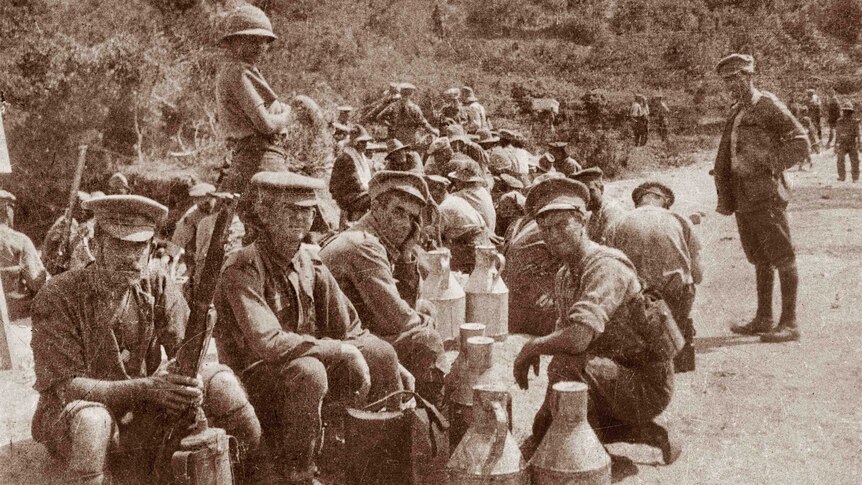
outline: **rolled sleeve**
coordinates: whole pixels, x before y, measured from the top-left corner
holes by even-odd
[[[581,276],[581,287],[577,297],[573,298],[573,302],[569,308],[564,308],[561,317],[563,326],[583,325],[589,327],[597,334],[603,333],[610,318],[622,304],[626,302],[628,297],[633,292],[632,285],[638,286],[636,275],[633,270],[618,260],[611,258],[598,258],[587,266]]]

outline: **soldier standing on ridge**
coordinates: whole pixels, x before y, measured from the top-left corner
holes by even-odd
[[[429,123],[420,108],[413,99],[416,89],[415,85],[408,83],[404,83],[400,85],[401,96],[399,100],[391,104],[377,115],[376,119],[387,123],[390,127],[389,136],[411,146],[417,146],[422,145],[421,130],[436,136],[440,136],[440,131]]]
[[[846,102],[842,108],[842,115],[837,124],[835,129],[836,135],[836,144],[835,148],[838,177],[838,181],[844,181],[846,178],[846,168],[844,160],[845,154],[849,156],[850,162],[852,182],[857,183],[860,175],[859,158],[860,125],[858,120],[854,118],[854,108],[851,102]]]
[[[753,80],[755,69],[754,59],[751,55],[733,54],[721,60],[715,69],[736,101],[726,123],[715,162],[714,175],[718,199],[717,212],[723,215],[735,214],[742,246],[748,260],[756,268],[757,314],[748,324],[731,326],[731,332],[746,335],[760,335],[763,342],[781,342],[798,340],[800,336],[796,313],[799,278],[786,210],[790,195],[784,171],[805,160],[809,154],[810,146],[804,129],[783,103],[772,94],[755,88]],[[782,299],[780,320],[774,329],[772,305],[775,269],[778,269]]]
[[[826,114],[827,124],[829,128],[829,138],[824,148],[828,148],[832,146],[835,138],[835,130],[838,120],[841,115],[841,104],[837,96],[835,89],[831,87],[831,92],[828,100],[826,104]]]

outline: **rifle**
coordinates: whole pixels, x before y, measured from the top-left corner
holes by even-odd
[[[67,270],[72,249],[70,245],[73,235],[73,226],[72,222],[73,218],[73,210],[77,202],[77,198],[81,180],[86,161],[87,145],[83,144],[78,146],[78,159],[64,215],[64,224],[61,238],[53,254],[48,254],[45,261],[50,263],[49,271],[54,274]]]
[[[182,426],[188,422],[182,420],[170,428],[163,437],[160,456],[165,459],[170,445],[179,443],[178,449],[172,453],[171,463],[174,483],[191,484],[226,485],[234,482],[229,451],[229,438],[223,429],[209,427],[206,417],[200,405],[194,409],[194,426],[189,429]],[[230,225],[236,211],[238,197],[230,194],[217,215],[211,242],[204,263],[201,279],[194,288],[191,309],[184,339],[177,351],[175,358],[168,372],[189,377],[196,377],[204,360],[212,334],[215,321],[209,317],[209,308],[212,303],[222,264]],[[157,469],[157,476],[162,471]]]

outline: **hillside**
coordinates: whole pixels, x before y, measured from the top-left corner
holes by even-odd
[[[340,102],[360,106],[372,99],[391,81],[409,81],[419,86],[419,102],[426,110],[441,104],[440,93],[450,86],[473,85],[498,127],[515,127],[529,133],[536,144],[553,137],[572,141],[577,157],[615,172],[647,162],[682,164],[689,149],[708,144],[728,100],[712,70],[717,58],[734,51],[753,53],[758,61],[760,84],[786,99],[812,86],[824,94],[830,86],[851,99],[860,92],[862,0],[447,0],[257,0],[270,15],[279,38],[261,68],[276,90],[284,96],[301,93],[312,97],[330,114]],[[164,171],[210,178],[226,153],[215,132],[213,81],[221,53],[214,46],[221,13],[240,0],[9,0],[0,4],[0,89],[11,107],[4,117],[16,174],[0,179],[0,184],[20,194],[27,209],[18,220],[27,225],[43,226],[63,204],[78,142],[92,146],[83,189],[99,188],[114,168],[152,175]],[[651,146],[642,154],[629,147],[623,113],[635,92],[664,95],[673,113],[676,142],[672,147]],[[512,94],[556,97],[564,107],[555,135],[520,109]],[[324,150],[296,150],[295,165],[309,173],[321,171]],[[583,96],[596,88],[595,103],[584,105]]]

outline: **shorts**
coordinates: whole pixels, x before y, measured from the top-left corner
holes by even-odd
[[[792,242],[785,207],[772,207],[752,212],[737,213],[736,218],[742,246],[748,261],[755,265],[768,265],[779,268],[795,262],[795,252]]]

